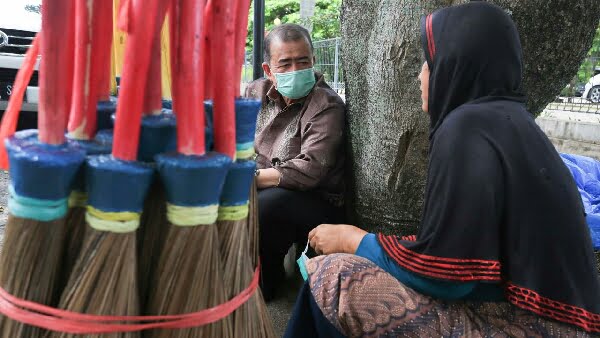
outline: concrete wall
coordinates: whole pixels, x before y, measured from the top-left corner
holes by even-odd
[[[549,118],[540,117],[536,119],[537,123],[550,139],[559,152],[575,154],[591,157],[600,160],[600,124]]]

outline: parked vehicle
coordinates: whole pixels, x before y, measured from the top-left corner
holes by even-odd
[[[585,84],[585,89],[582,97],[587,99],[594,103],[600,103],[600,67],[596,67],[593,78],[592,76],[586,85]]]
[[[41,14],[40,12],[41,0],[12,0],[10,1],[3,1],[0,11],[0,110],[6,109],[8,99],[12,93],[12,88],[17,72],[24,60],[24,56],[31,44],[34,37],[41,27]],[[37,111],[38,105],[38,74],[37,65],[32,76],[24,98],[22,110],[27,111]]]
[[[589,100],[594,103],[600,103],[600,74],[591,78],[587,84],[585,86],[585,90],[582,96],[583,98],[587,98]]]

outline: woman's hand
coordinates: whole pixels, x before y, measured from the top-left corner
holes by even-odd
[[[315,228],[307,235],[311,245],[317,254],[345,253],[354,254],[359,246],[362,239],[367,233],[366,231],[351,225],[341,224],[321,224]]]

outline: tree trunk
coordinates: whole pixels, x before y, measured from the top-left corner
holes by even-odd
[[[420,42],[420,17],[442,7],[467,2],[463,0],[344,0],[342,6],[342,57],[344,68],[348,109],[348,162],[350,199],[348,204],[351,218],[354,223],[371,231],[401,234],[415,234],[421,214],[427,167],[429,117],[422,112],[418,76],[424,58]],[[560,91],[576,72],[592,42],[594,33],[600,19],[600,0],[493,0],[511,14],[519,29],[523,46],[525,63],[524,86],[529,97],[528,106],[532,112],[539,113]]]

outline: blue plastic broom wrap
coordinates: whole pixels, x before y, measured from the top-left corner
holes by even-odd
[[[85,158],[85,151],[76,144],[67,142],[60,145],[51,145],[38,142],[38,130],[25,130],[17,133],[5,141],[9,157],[11,182],[10,191],[9,209],[14,216],[42,221],[50,221],[63,217],[67,210],[67,198],[69,194],[75,177]]]
[[[563,161],[567,166],[571,172],[578,187],[587,216],[586,218],[590,229],[593,243],[595,249],[600,251],[600,162],[591,158],[579,155],[565,154],[561,154]]]

